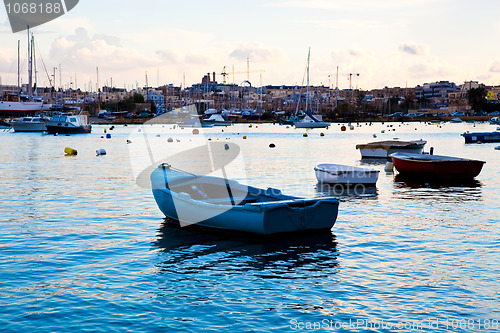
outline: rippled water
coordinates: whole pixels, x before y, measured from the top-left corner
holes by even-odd
[[[136,186],[133,167],[140,145],[131,133],[149,132],[154,149],[176,149],[194,140],[191,129],[173,129],[169,126],[116,126],[110,139],[101,138],[107,126],[95,126],[91,135],[61,136],[0,132],[0,224],[0,331],[13,332],[35,330],[39,332],[90,331],[134,331],[159,332],[182,331],[307,331],[309,327],[340,331],[364,331],[368,325],[375,332],[404,331],[461,332],[498,331],[500,316],[500,234],[498,225],[500,194],[500,151],[493,150],[497,144],[465,145],[459,134],[465,131],[495,130],[488,124],[445,124],[441,128],[435,125],[390,123],[358,127],[342,134],[336,124],[328,130],[311,130],[307,138],[303,137],[304,130],[268,125],[207,129],[200,138],[233,142],[241,147],[240,162],[243,168],[232,170],[240,180],[255,186],[281,188],[284,193],[311,197],[331,194],[336,190],[317,187],[313,166],[320,163],[339,163],[372,167],[382,171],[376,189],[353,193],[339,193],[341,201],[338,219],[330,234],[306,235],[264,240],[227,234],[216,234],[174,227],[163,218],[149,189]],[[403,139],[426,139],[436,153],[481,159],[487,162],[475,183],[445,186],[407,181],[384,172],[384,164],[361,161],[355,144],[396,137]],[[78,149],[78,156],[64,156],[65,146]],[[107,156],[96,156],[95,149],[107,149]],[[173,137],[175,142],[167,143],[166,137]]]

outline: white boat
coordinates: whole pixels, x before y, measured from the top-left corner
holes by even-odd
[[[319,164],[314,168],[317,180],[321,183],[343,184],[347,185],[354,184],[375,185],[378,179],[379,173],[380,171],[377,170],[364,168],[338,164]]]
[[[306,101],[305,112],[306,116],[303,120],[294,122],[294,126],[297,128],[326,128],[330,126],[330,123],[322,121],[320,116],[313,116],[309,109],[309,97],[310,93],[309,88],[309,76],[310,54],[310,47],[309,49],[307,63],[307,77],[306,90],[307,88],[306,95]]]
[[[88,122],[88,115],[78,114],[80,115],[63,114],[54,116],[51,120],[46,122],[46,125],[48,134],[78,134],[91,133],[91,126]]]
[[[365,144],[360,144],[356,145],[356,149],[359,149],[361,154],[362,158],[389,158],[389,155],[396,152],[412,153],[419,154],[421,153],[427,141],[421,140],[403,141],[389,140],[387,141],[383,141],[373,142]]]
[[[213,123],[215,127],[216,126],[231,126],[232,124],[232,122],[224,119],[221,114],[213,114],[208,118],[203,120],[203,122],[208,123]]]
[[[307,112],[306,111],[306,116],[303,120],[295,122],[294,121],[294,126],[297,128],[326,128],[330,126],[330,123],[320,120],[316,117],[309,114],[311,113]]]
[[[42,110],[43,102],[35,102],[37,101],[30,102],[26,101],[21,101],[17,98],[12,95],[5,99],[0,101],[0,113],[30,113],[39,112]]]
[[[42,132],[47,131],[45,120],[41,118],[43,117],[36,116],[34,117],[23,117],[18,119],[18,120],[11,122],[12,128],[13,128],[15,132]]]
[[[31,40],[28,40],[28,55],[29,53],[28,62],[28,97],[19,93],[8,93],[3,96],[0,102],[0,114],[19,113],[32,113],[41,112],[43,105],[43,98],[33,96],[33,73],[36,73],[36,66],[33,71],[34,38],[32,35]],[[20,82],[19,75],[20,58],[19,57],[19,45],[18,48],[18,91],[20,91],[19,82]],[[28,37],[30,35],[28,29]]]
[[[158,206],[165,216],[178,221],[182,227],[200,227],[266,235],[294,232],[317,231],[321,230],[330,231],[334,224],[338,213],[339,200],[332,197],[306,199],[282,194],[279,190],[270,188],[266,190],[244,185],[229,179],[217,177],[197,175],[173,168],[168,163],[163,163],[150,174],[153,194]]]

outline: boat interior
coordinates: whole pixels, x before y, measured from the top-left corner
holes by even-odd
[[[191,177],[179,179],[172,181],[168,181],[168,188],[172,191],[187,199],[197,200],[214,204],[224,204],[239,205],[275,202],[286,202],[290,206],[300,205],[302,207],[313,204],[318,200],[305,200],[290,196],[283,195],[280,190],[272,188],[262,189],[243,185],[235,181],[216,177]]]

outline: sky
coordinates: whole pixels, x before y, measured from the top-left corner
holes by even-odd
[[[365,90],[387,87],[413,87],[424,83],[445,80],[459,84],[471,80],[491,85],[500,85],[500,0],[307,0],[214,0],[210,1],[130,0],[80,0],[77,6],[62,17],[32,29],[37,45],[37,78],[39,86],[47,86],[56,66],[56,86],[95,90],[99,67],[99,85],[130,88],[146,86],[146,75],[150,86],[169,84],[188,86],[198,83],[206,73],[217,72],[217,81],[222,82],[225,67],[227,82],[240,84],[247,79],[247,58],[250,66],[250,81],[253,86],[303,84],[308,52],[310,47],[310,85],[328,85],[342,89],[349,88],[349,74],[360,74],[352,77],[352,86]],[[0,10],[0,75],[2,84],[17,84],[17,42],[21,40],[22,81],[26,82],[26,32],[12,33],[4,6]]]

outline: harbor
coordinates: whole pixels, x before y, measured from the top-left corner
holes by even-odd
[[[0,23],[0,287],[0,333],[149,332],[374,332],[491,333],[500,331],[500,57],[493,36],[498,35],[500,3],[425,1],[302,1],[288,0],[147,2],[109,1],[33,1],[8,0]]]
[[[241,331],[289,331],[310,325],[345,325],[354,322],[377,331],[391,331],[387,325],[413,325],[437,332],[493,331],[499,315],[498,292],[498,199],[500,155],[494,150],[495,144],[466,144],[460,133],[490,131],[493,125],[486,123],[394,123],[362,123],[345,132],[341,131],[342,123],[334,123],[327,129],[306,130],[274,124],[244,124],[199,129],[199,135],[193,129],[165,124],[125,125],[94,125],[91,134],[54,136],[40,133],[0,132],[3,145],[1,171],[2,190],[0,212],[3,218],[0,242],[2,249],[2,309],[1,326],[8,331],[24,331],[36,327],[40,332],[82,330],[193,331],[200,327]],[[159,145],[171,151],[183,151],[195,142],[219,142],[240,146],[239,157],[225,168],[229,177],[250,186],[279,188],[283,194],[309,198],[334,196],[339,199],[338,218],[329,232],[262,238],[252,236],[179,227],[159,211],[150,188],[137,183],[134,168],[145,132],[154,153]],[[356,144],[374,141],[374,133],[378,140],[427,140],[425,151],[482,160],[486,163],[481,173],[472,181],[445,184],[401,178],[397,171],[385,172],[386,161],[362,159]],[[321,163],[338,163],[373,169],[380,173],[376,186],[347,188],[317,183],[314,167]],[[65,156],[65,146],[79,151],[76,155]],[[475,323],[476,329],[463,328],[460,323]],[[106,155],[95,154],[98,149],[105,149]]]

